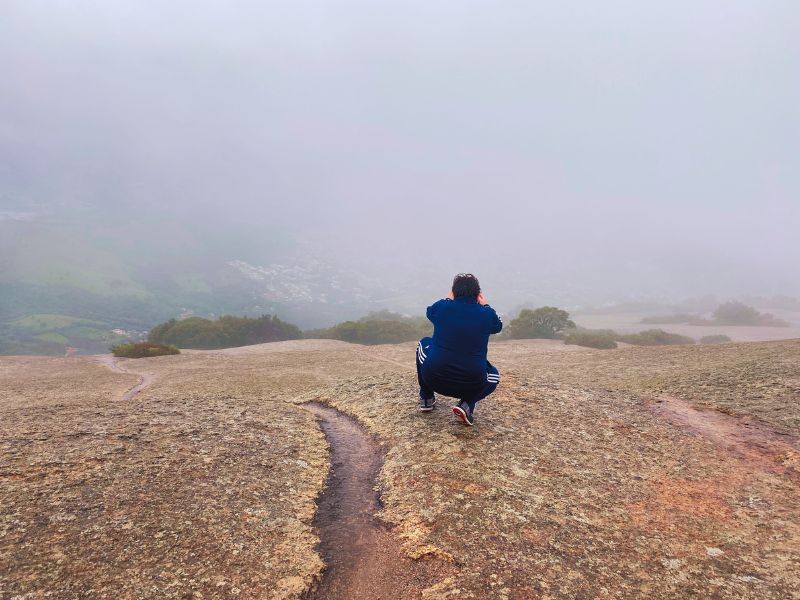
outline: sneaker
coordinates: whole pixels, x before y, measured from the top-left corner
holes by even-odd
[[[472,412],[466,402],[461,401],[452,409],[455,416],[459,418],[465,425],[472,426],[474,425],[474,417]]]
[[[424,398],[420,395],[420,412],[428,412],[432,411],[436,403],[436,399],[434,395],[430,398]]]

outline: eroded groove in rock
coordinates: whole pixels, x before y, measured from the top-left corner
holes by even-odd
[[[325,488],[319,499],[315,523],[321,540],[319,551],[326,565],[322,578],[305,598],[325,600],[409,598],[419,597],[421,590],[432,584],[431,568],[436,567],[441,576],[446,569],[436,561],[412,561],[403,555],[399,542],[375,516],[381,509],[379,495],[375,488],[376,480],[384,459],[384,453],[379,443],[373,438],[352,418],[335,409],[316,402],[303,405],[316,415],[331,447],[331,468]]]
[[[123,401],[130,401],[140,392],[151,385],[154,379],[153,375],[149,373],[144,373],[134,372],[120,366],[118,358],[111,356],[101,356],[96,359],[98,363],[106,367],[115,372],[121,373],[138,375],[140,379],[138,383],[124,392],[121,399]]]

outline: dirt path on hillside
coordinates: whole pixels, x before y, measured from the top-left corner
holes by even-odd
[[[726,453],[742,462],[745,467],[752,470],[769,472],[800,479],[800,443],[794,436],[780,433],[764,425],[745,418],[732,416],[715,410],[703,410],[696,408],[686,401],[671,396],[663,396],[650,406],[654,414],[672,425],[703,438]]]
[[[101,355],[94,358],[97,362],[115,372],[120,373],[137,375],[141,378],[139,382],[124,392],[121,398],[122,401],[130,401],[140,392],[151,385],[154,381],[155,377],[152,373],[146,372],[132,371],[122,367],[119,363],[119,358],[109,355]]]
[[[375,488],[376,480],[384,459],[384,452],[379,444],[352,418],[332,408],[315,402],[303,405],[317,417],[331,447],[331,468],[325,488],[319,500],[314,524],[321,538],[319,551],[327,566],[322,578],[304,598],[311,600],[370,600],[419,597],[422,590],[434,583],[433,572],[441,579],[450,569],[449,565],[438,560],[423,560],[413,561],[403,555],[399,542],[375,516],[381,509],[379,495]]]

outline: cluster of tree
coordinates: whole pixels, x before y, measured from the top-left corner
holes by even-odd
[[[728,302],[719,306],[714,313],[714,323],[722,325],[747,325],[781,327],[788,327],[789,323],[768,313],[761,313],[752,307],[739,302]]]
[[[523,309],[505,328],[501,337],[505,339],[563,339],[565,343],[601,349],[610,349],[617,348],[617,342],[639,345],[695,344],[695,339],[657,329],[653,329],[634,334],[621,335],[612,330],[594,330],[577,327],[566,310],[547,306],[534,309]]]
[[[303,337],[312,338],[333,339],[367,345],[398,343],[417,340],[421,338],[432,334],[432,324],[424,317],[413,318],[386,311],[372,313],[356,321],[345,321],[326,329],[319,329],[306,331]]]
[[[192,317],[182,320],[172,319],[153,328],[148,337],[148,342],[174,345],[180,348],[203,349],[215,349],[302,338],[301,330],[296,326],[285,322],[274,316],[264,315],[257,318],[223,316],[216,320],[211,320],[199,317]]]
[[[619,335],[611,330],[597,330],[578,329],[568,332],[564,336],[564,343],[568,345],[576,345],[599,349],[614,349],[618,347],[617,342]]]
[[[576,328],[567,311],[554,307],[545,306],[535,309],[522,309],[517,317],[505,326],[501,336],[506,339],[533,339],[537,338],[548,339],[556,339],[564,330]]]
[[[566,344],[570,344],[602,349],[612,349],[617,347],[616,340],[618,336],[615,332],[608,330],[591,330],[577,327],[570,317],[569,312],[556,307],[547,306],[534,309],[523,308],[518,315],[505,326],[500,339],[563,339]]]
[[[169,355],[175,355],[180,353],[179,349],[173,345],[161,344],[146,342],[139,342],[137,343],[127,343],[116,345],[111,348],[113,355],[117,357],[136,358],[142,358]]]
[[[754,308],[740,302],[733,301],[718,305],[711,320],[697,315],[679,314],[643,318],[641,323],[652,324],[683,324],[705,326],[730,325],[735,326],[757,326],[786,327],[790,325],[787,321],[780,319],[769,313],[760,313]]]

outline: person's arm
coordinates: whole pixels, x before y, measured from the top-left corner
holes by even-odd
[[[446,299],[441,299],[436,302],[427,308],[426,313],[428,320],[435,324],[435,320],[437,315],[438,309],[440,308],[441,304],[447,301]]]
[[[487,304],[483,304],[484,309],[489,313],[490,334],[495,334],[499,333],[503,329],[503,325],[502,321],[497,313],[491,306]]]

